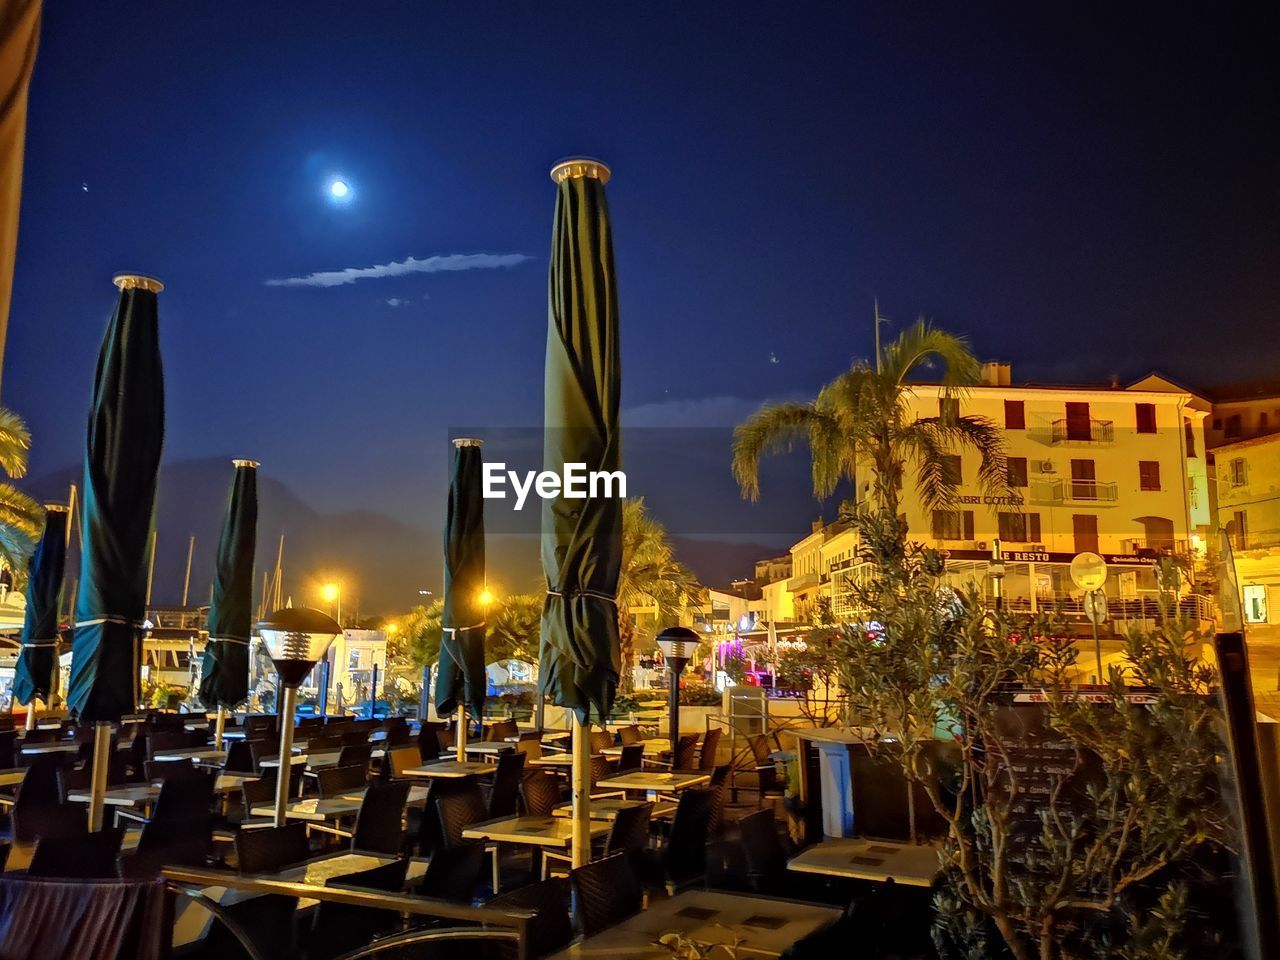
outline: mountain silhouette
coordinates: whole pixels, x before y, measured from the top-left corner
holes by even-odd
[[[394,615],[422,601],[421,589],[440,594],[442,575],[442,532],[408,524],[375,511],[360,510],[326,513],[314,509],[268,472],[259,473],[259,512],[255,606],[262,588],[263,571],[273,571],[280,537],[285,537],[283,595],[297,605],[322,605],[315,593],[323,580],[338,579],[344,583],[344,617]],[[209,601],[217,539],[234,470],[229,457],[163,462],[160,473],[157,509],[157,545],[152,597],[153,606],[173,606],[181,602],[189,538],[195,535],[188,604],[205,604]],[[490,580],[504,593],[538,592],[543,589],[538,538],[530,534],[489,534],[485,545]],[[779,553],[776,547],[673,536],[678,555],[707,583],[713,585],[751,574],[754,559]],[[67,467],[23,483],[24,489],[42,501],[65,502],[70,483],[82,484],[82,469]],[[73,534],[67,574],[69,584],[78,576],[79,554],[77,539]],[[439,492],[440,514],[444,518],[444,491]]]

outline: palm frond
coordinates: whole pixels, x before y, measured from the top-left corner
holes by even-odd
[[[12,478],[20,478],[26,474],[28,454],[31,444],[30,431],[20,416],[8,408],[0,407],[0,467]]]
[[[950,389],[962,388],[979,382],[982,366],[971,351],[966,338],[945,332],[921,317],[882,350],[881,374],[888,381],[901,385],[921,366],[936,363],[942,367],[941,376],[934,378]]]
[[[946,457],[949,452],[945,430],[935,417],[916,421],[899,432],[898,440],[906,459],[914,468],[916,485],[922,503],[927,513],[937,509],[948,509],[955,504],[956,486],[946,471]]]
[[[927,509],[950,507],[954,502],[957,487],[945,476],[944,457],[950,453],[971,450],[979,454],[978,483],[985,496],[1006,496],[1010,493],[1003,439],[996,425],[986,417],[966,416],[944,422],[938,417],[920,418],[899,433],[900,441],[916,467],[921,501]]]
[[[828,448],[824,438],[837,427],[826,412],[819,409],[815,403],[786,403],[766,405],[734,429],[732,471],[744,496],[754,501],[759,497],[759,464],[765,455],[792,451],[796,442],[818,436],[823,450],[814,452],[815,456],[826,453]],[[821,468],[815,465],[815,478],[828,476],[831,472],[825,465]]]
[[[1012,493],[1008,480],[1007,460],[1003,438],[997,425],[987,417],[963,415],[948,426],[948,432],[955,444],[979,453],[978,483],[985,496],[1008,496]]]
[[[0,482],[0,526],[13,528],[33,540],[39,537],[44,525],[44,511],[42,506],[34,499],[9,482]]]

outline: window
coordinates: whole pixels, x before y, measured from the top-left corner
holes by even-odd
[[[940,397],[938,402],[939,406],[938,418],[944,423],[955,423],[959,418],[959,399],[954,397]]]
[[[351,650],[349,653],[349,657],[348,670],[358,670],[360,667],[360,650]]]
[[[1167,518],[1149,516],[1138,518],[1144,527],[1144,536],[1146,548],[1154,550],[1171,549],[1174,545],[1174,526],[1173,521]]]
[[[1078,500],[1091,500],[1097,498],[1097,488],[1095,470],[1095,462],[1091,459],[1071,459],[1071,498]]]
[[[1189,418],[1184,418],[1184,428],[1186,452],[1187,457],[1192,458],[1197,456],[1193,423]]]
[[[1160,465],[1158,461],[1139,461],[1140,490],[1147,491],[1157,491],[1161,490],[1160,475]]]
[[[1024,543],[1039,541],[1041,536],[1040,517],[1039,513],[1026,513],[1000,512],[997,517],[1000,540],[1004,541]]]
[[[941,473],[943,482],[951,486],[959,486],[962,481],[962,461],[960,455],[946,455],[941,458],[942,462],[942,468]]]
[[[1073,515],[1072,518],[1075,552],[1098,552],[1098,519],[1096,515]]]
[[[1088,441],[1092,439],[1091,421],[1089,404],[1084,402],[1067,402],[1065,406],[1066,410],[1066,418],[1067,440],[1073,440]]]
[[[1241,487],[1245,485],[1247,481],[1247,461],[1243,458],[1234,458],[1228,463],[1229,473],[1229,485],[1232,487]]]
[[[1212,429],[1218,431],[1222,430],[1222,426],[1223,426],[1221,418],[1212,418]]]
[[[1007,467],[1007,483],[1010,488],[1024,488],[1028,486],[1028,474],[1027,457],[1008,457],[1006,461]]]
[[[932,532],[934,540],[972,540],[974,536],[974,511],[934,510],[932,514]]]
[[[1026,425],[1025,416],[1025,406],[1024,401],[1018,400],[1004,400],[1005,424],[1006,429],[1025,429]]]
[[[1154,403],[1137,403],[1135,406],[1136,410],[1137,433],[1156,434],[1156,412]]]
[[[1225,419],[1224,434],[1226,438],[1238,438],[1241,434],[1241,414],[1234,414]]]

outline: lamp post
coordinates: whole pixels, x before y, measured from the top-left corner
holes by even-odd
[[[695,654],[699,644],[699,636],[692,629],[677,626],[662,631],[658,636],[656,641],[664,656],[670,675],[670,683],[668,707],[669,711],[669,733],[673,766],[676,761],[676,750],[679,737],[679,678],[689,661]]]
[[[330,605],[335,611],[334,619],[340,624],[342,620],[342,591],[340,582],[331,582],[324,584],[321,588],[321,595],[323,600]]]
[[[294,718],[298,687],[318,661],[324,658],[329,648],[341,630],[337,621],[321,611],[308,608],[285,608],[274,612],[268,619],[259,623],[258,628],[278,675],[278,687],[282,692],[278,720],[280,736],[274,822],[276,827],[285,826],[292,758]]]
[[[1005,575],[1005,563],[1003,558],[1000,539],[993,540],[991,559],[988,563],[988,573],[991,578],[995,608],[998,613],[1002,608],[1002,582]]]

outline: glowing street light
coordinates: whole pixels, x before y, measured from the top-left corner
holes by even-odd
[[[484,587],[477,597],[478,601],[483,607],[487,607],[494,601],[495,597],[491,590],[487,587]]]

